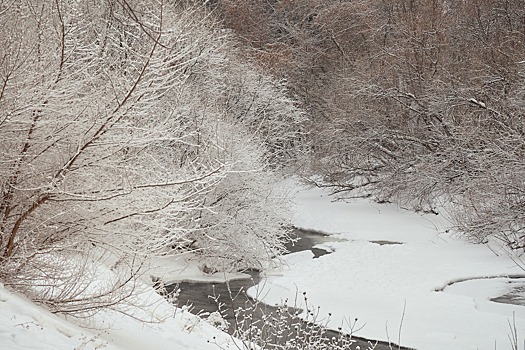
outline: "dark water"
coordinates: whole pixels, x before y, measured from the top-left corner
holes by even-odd
[[[400,245],[404,243],[399,242],[384,240],[373,240],[368,242],[376,244],[383,246],[384,245]]]
[[[525,306],[525,278],[521,277],[522,278],[512,278],[507,282],[511,287],[509,291],[503,295],[490,299],[491,301],[501,303],[516,305]]]
[[[524,306],[525,306],[525,283],[521,286],[514,287],[510,292],[509,292],[501,296],[494,298],[489,299],[494,302],[509,304]]]
[[[314,258],[318,258],[322,256],[331,253],[324,249],[318,248],[313,246],[338,240],[325,234],[313,231],[305,230],[296,228],[290,235],[293,240],[285,244],[285,246],[289,253],[293,253],[308,250],[312,251],[314,255]]]
[[[488,282],[495,279],[498,280],[505,280],[507,285],[509,286],[508,291],[504,294],[490,299],[490,301],[499,303],[517,305],[521,306],[525,306],[525,275],[512,275],[510,276],[503,276],[481,277],[468,278],[452,282],[434,291],[441,292],[447,292],[447,288],[453,285],[468,283],[478,280],[483,280]],[[469,295],[466,292],[465,295]]]
[[[165,286],[167,291],[179,290],[177,300],[178,306],[188,305],[192,313],[200,315],[205,318],[210,314],[218,311],[229,324],[228,332],[233,335],[239,336],[239,334],[249,332],[250,326],[246,324],[246,319],[251,320],[251,323],[256,324],[261,333],[267,332],[265,338],[272,338],[272,342],[286,342],[301,332],[307,332],[323,339],[323,343],[339,342],[338,349],[366,349],[373,343],[378,350],[407,349],[399,346],[351,336],[352,345],[350,347],[349,336],[336,331],[328,330],[322,330],[313,324],[302,321],[297,316],[302,310],[291,307],[287,308],[267,305],[256,301],[246,295],[247,289],[259,283],[260,279],[258,271],[247,271],[251,278],[229,281],[228,283],[184,282]],[[307,250],[312,250],[316,258],[331,253],[325,250],[313,247],[314,245],[333,241],[329,236],[314,232],[296,229],[293,234],[297,240],[287,245],[287,249],[291,252],[297,252]],[[268,328],[271,318],[274,325],[277,323],[282,329],[278,331]],[[248,309],[249,316],[238,314]],[[267,344],[265,348],[273,348]]]

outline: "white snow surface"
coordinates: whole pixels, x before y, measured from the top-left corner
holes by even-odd
[[[218,283],[226,281],[230,281],[238,279],[250,278],[250,275],[242,272],[218,272],[211,274],[204,273],[198,266],[196,262],[197,260],[192,254],[188,253],[175,256],[168,255],[154,258],[149,261],[148,274],[155,278],[161,279],[165,285],[183,282],[192,282],[196,281],[201,282],[214,282]]]
[[[87,319],[65,318],[51,313],[46,309],[35,304],[23,296],[10,291],[0,284],[0,350],[93,350],[97,349],[118,350],[145,350],[149,349],[162,350],[201,350],[238,349],[231,337],[210,324],[185,310],[176,307],[161,296],[147,283],[138,280],[130,303],[118,307],[119,312],[112,310],[104,310]],[[99,265],[102,272],[95,284],[110,276],[111,270]]]
[[[305,307],[301,301],[303,292],[308,296],[308,304],[320,311],[319,319],[324,323],[331,312],[329,328],[354,326],[356,336],[398,343],[421,350],[468,349],[511,349],[509,321],[518,332],[519,349],[523,350],[525,342],[525,306],[494,303],[489,298],[504,294],[509,283],[498,279],[481,279],[452,285],[438,292],[450,282],[468,278],[520,274],[525,276],[525,272],[506,254],[497,255],[486,246],[469,244],[444,229],[446,225],[441,216],[417,214],[389,204],[377,204],[363,198],[346,202],[334,202],[327,192],[320,189],[299,190],[294,208],[294,223],[297,227],[328,233],[347,240],[329,243],[332,253],[313,260],[311,251],[285,255],[286,266],[269,270],[259,285],[248,292],[269,304],[282,304],[287,299],[290,306],[296,298],[299,307]],[[388,241],[402,243],[381,245],[371,241]]]
[[[332,312],[330,327],[348,326],[358,317],[356,336],[397,342],[420,350],[469,349],[512,349],[508,337],[512,331],[508,324],[514,320],[519,339],[519,350],[524,350],[525,322],[525,307],[491,302],[490,298],[504,294],[515,281],[507,278],[479,279],[453,284],[440,292],[435,291],[452,282],[464,279],[525,273],[506,255],[497,256],[485,246],[471,245],[444,231],[439,216],[415,214],[392,205],[376,204],[367,200],[355,200],[347,203],[335,202],[321,189],[304,189],[299,191],[293,209],[295,226],[320,231],[346,239],[322,244],[334,252],[315,259],[309,250],[284,256],[285,266],[269,268],[261,284],[249,290],[271,305],[281,303],[287,298],[292,301],[306,291],[309,305],[320,306],[320,320]],[[224,349],[237,349],[231,337],[184,310],[174,308],[145,283],[138,286],[135,298],[142,308],[129,310],[133,317],[110,311],[100,313],[85,327],[80,327],[80,322],[55,315],[18,294],[10,292],[0,284],[0,350],[80,350],[84,349],[133,350],[156,349],[211,350],[221,348],[211,343],[216,342]],[[176,261],[168,257],[151,263],[156,276],[171,280],[191,280],[208,279],[183,258]],[[381,245],[370,241],[391,241],[403,244]],[[148,319],[156,322],[145,323]],[[212,280],[222,278],[217,275]]]
[[[214,342],[226,349],[236,349],[230,336],[213,327],[208,323],[182,309],[176,309],[145,284],[135,297],[148,306],[141,310],[133,310],[133,317],[110,311],[99,313],[90,322],[89,327],[78,327],[79,320],[68,320],[53,314],[22,296],[11,292],[0,285],[0,350],[92,350],[96,349],[117,350],[145,350],[149,349],[162,350],[216,350],[220,348]],[[156,322],[143,322],[143,320],[153,320]]]

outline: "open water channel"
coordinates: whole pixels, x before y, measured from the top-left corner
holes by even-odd
[[[230,334],[237,335],[241,332],[251,332],[250,327],[253,324],[257,325],[259,331],[268,342],[274,344],[283,344],[297,336],[297,332],[306,332],[327,344],[326,349],[330,349],[329,343],[335,342],[333,348],[338,349],[368,349],[372,343],[377,350],[407,349],[393,344],[351,336],[351,343],[349,335],[331,330],[321,330],[297,317],[301,310],[267,305],[256,301],[246,295],[246,290],[260,282],[259,271],[248,271],[249,278],[234,280],[224,283],[196,282],[184,282],[165,286],[167,291],[179,290],[177,301],[179,306],[190,305],[190,312],[206,317],[215,312],[219,312],[227,323],[226,328]],[[314,254],[314,259],[331,252],[315,247],[317,245],[335,240],[334,238],[312,231],[295,229],[293,234],[297,236],[297,241],[286,245],[290,253],[307,250],[311,250]],[[270,330],[268,320],[271,319],[283,329],[277,330]],[[249,317],[236,317],[235,310],[242,309],[249,309],[243,315]],[[276,346],[266,344],[265,348],[279,348]]]

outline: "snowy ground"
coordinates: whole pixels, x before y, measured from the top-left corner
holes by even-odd
[[[175,307],[154,291],[151,285],[139,282],[130,305],[120,307],[120,311],[126,311],[128,315],[110,310],[100,312],[90,319],[67,319],[53,314],[22,296],[9,291],[0,284],[0,350],[93,350],[97,349],[118,350],[144,350],[148,349],[163,350],[201,350],[238,349],[229,335],[220,331],[205,321],[184,310]],[[183,264],[177,263],[171,273],[181,268]],[[186,275],[194,268],[184,269]],[[194,277],[199,278],[200,274],[196,273]],[[107,268],[105,274],[111,274]]]
[[[145,287],[142,298],[152,303],[146,311],[140,312],[135,312],[134,317],[145,318],[153,316],[158,318],[156,323],[145,323],[137,319],[110,312],[105,314],[99,314],[96,318],[97,330],[77,326],[75,321],[62,318],[52,314],[23,297],[10,292],[0,285],[0,350],[82,350],[86,349],[129,350],[143,350],[147,349],[164,350],[218,350],[218,346],[212,343],[216,342],[226,349],[236,349],[230,336],[220,331],[186,311],[176,310],[164,300],[156,295],[151,288]]]
[[[448,283],[476,277],[525,274],[510,258],[493,254],[487,247],[467,244],[440,229],[439,218],[433,215],[419,215],[388,205],[378,205],[362,199],[349,203],[334,202],[318,188],[299,192],[294,208],[295,226],[329,233],[345,239],[325,244],[333,253],[313,260],[310,251],[286,255],[286,267],[269,269],[257,292],[268,304],[276,304],[287,298],[294,300],[297,294],[307,293],[310,305],[320,306],[321,317],[332,312],[332,328],[351,325],[357,317],[357,336],[398,342],[421,350],[468,349],[512,349],[508,337],[511,332],[509,324],[514,318],[519,340],[519,350],[525,350],[525,306],[501,304],[488,300],[506,293],[518,281],[506,278],[478,279],[455,283],[441,291]],[[0,285],[0,350],[70,350],[93,349],[125,350],[164,349],[212,350],[220,348],[207,341],[219,343],[223,349],[236,349],[230,337],[185,311],[175,308],[146,285],[141,285],[142,291],[137,298],[148,306],[136,311],[132,318],[111,312],[100,314],[92,322],[99,330],[82,328],[35,305],[23,297],[10,292]],[[178,259],[168,258],[155,261],[152,266],[156,276],[169,280],[220,280],[226,276],[204,276],[183,257]],[[140,319],[156,319],[156,323],[142,323]],[[402,244],[378,244],[387,241]]]
[[[415,214],[392,205],[375,204],[365,200],[356,200],[349,203],[335,202],[320,189],[311,189],[299,192],[294,210],[295,226],[325,232],[347,240],[328,244],[335,252],[313,260],[311,252],[301,252],[286,256],[287,266],[269,271],[258,287],[250,290],[252,294],[258,294],[266,303],[277,304],[286,299],[293,301],[297,294],[307,293],[310,305],[320,306],[321,318],[332,313],[330,327],[348,326],[358,319],[354,329],[362,327],[355,335],[374,339],[389,340],[422,350],[467,349],[511,349],[509,324],[514,318],[519,340],[519,349],[524,349],[525,323],[525,306],[496,303],[488,299],[504,294],[510,287],[512,281],[505,279],[484,279],[455,284],[439,291],[450,282],[467,278],[525,273],[507,255],[497,256],[486,247],[468,244],[443,231],[439,216]],[[383,244],[379,241],[397,242],[402,244]]]

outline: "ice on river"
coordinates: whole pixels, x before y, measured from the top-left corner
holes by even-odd
[[[525,306],[504,304],[490,301],[501,288],[501,280],[485,280],[483,285],[458,292],[451,288],[438,291],[452,281],[473,277],[516,274],[525,274],[507,255],[497,256],[485,246],[468,244],[445,230],[446,224],[440,216],[418,214],[387,204],[377,204],[364,199],[336,203],[321,189],[308,189],[298,192],[294,209],[294,223],[297,227],[325,232],[347,240],[330,243],[333,253],[313,260],[311,254],[301,252],[285,256],[285,266],[267,272],[259,287],[249,290],[253,294],[258,293],[265,303],[277,304],[286,299],[295,300],[297,295],[306,292],[309,304],[320,308],[320,320],[332,313],[330,327],[362,328],[355,335],[373,339],[388,340],[422,350],[465,349],[511,349],[509,322],[514,322],[518,333],[520,350],[524,348],[525,326]],[[378,244],[384,241],[402,244]]]
[[[293,209],[295,226],[326,232],[346,239],[325,244],[334,252],[314,260],[311,252],[299,252],[282,257],[288,263],[280,269],[268,270],[259,290],[259,296],[272,305],[289,297],[291,303],[297,294],[307,293],[309,304],[320,308],[320,318],[332,312],[331,327],[354,326],[357,335],[373,339],[390,340],[422,350],[511,349],[509,338],[513,316],[519,339],[519,349],[524,350],[525,322],[525,306],[499,303],[490,300],[501,294],[506,294],[514,285],[504,278],[478,279],[449,284],[464,279],[502,275],[525,274],[511,259],[504,255],[496,256],[487,247],[468,244],[443,231],[439,218],[433,215],[419,215],[388,205],[375,204],[365,200],[358,200],[347,203],[335,202],[321,190],[311,189],[299,192]],[[184,311],[176,310],[147,286],[139,298],[152,303],[143,312],[172,314],[156,323],[146,324],[130,317],[109,313],[97,319],[100,330],[82,328],[35,305],[25,298],[8,291],[0,285],[0,348],[12,350],[43,349],[117,349],[124,350],[163,349],[218,349],[207,340],[221,342],[223,348],[237,348],[230,337]],[[163,277],[173,277],[185,264],[170,264],[170,269],[156,271]],[[184,269],[184,279],[199,277],[188,269]],[[402,244],[381,244],[386,242],[396,242]]]

